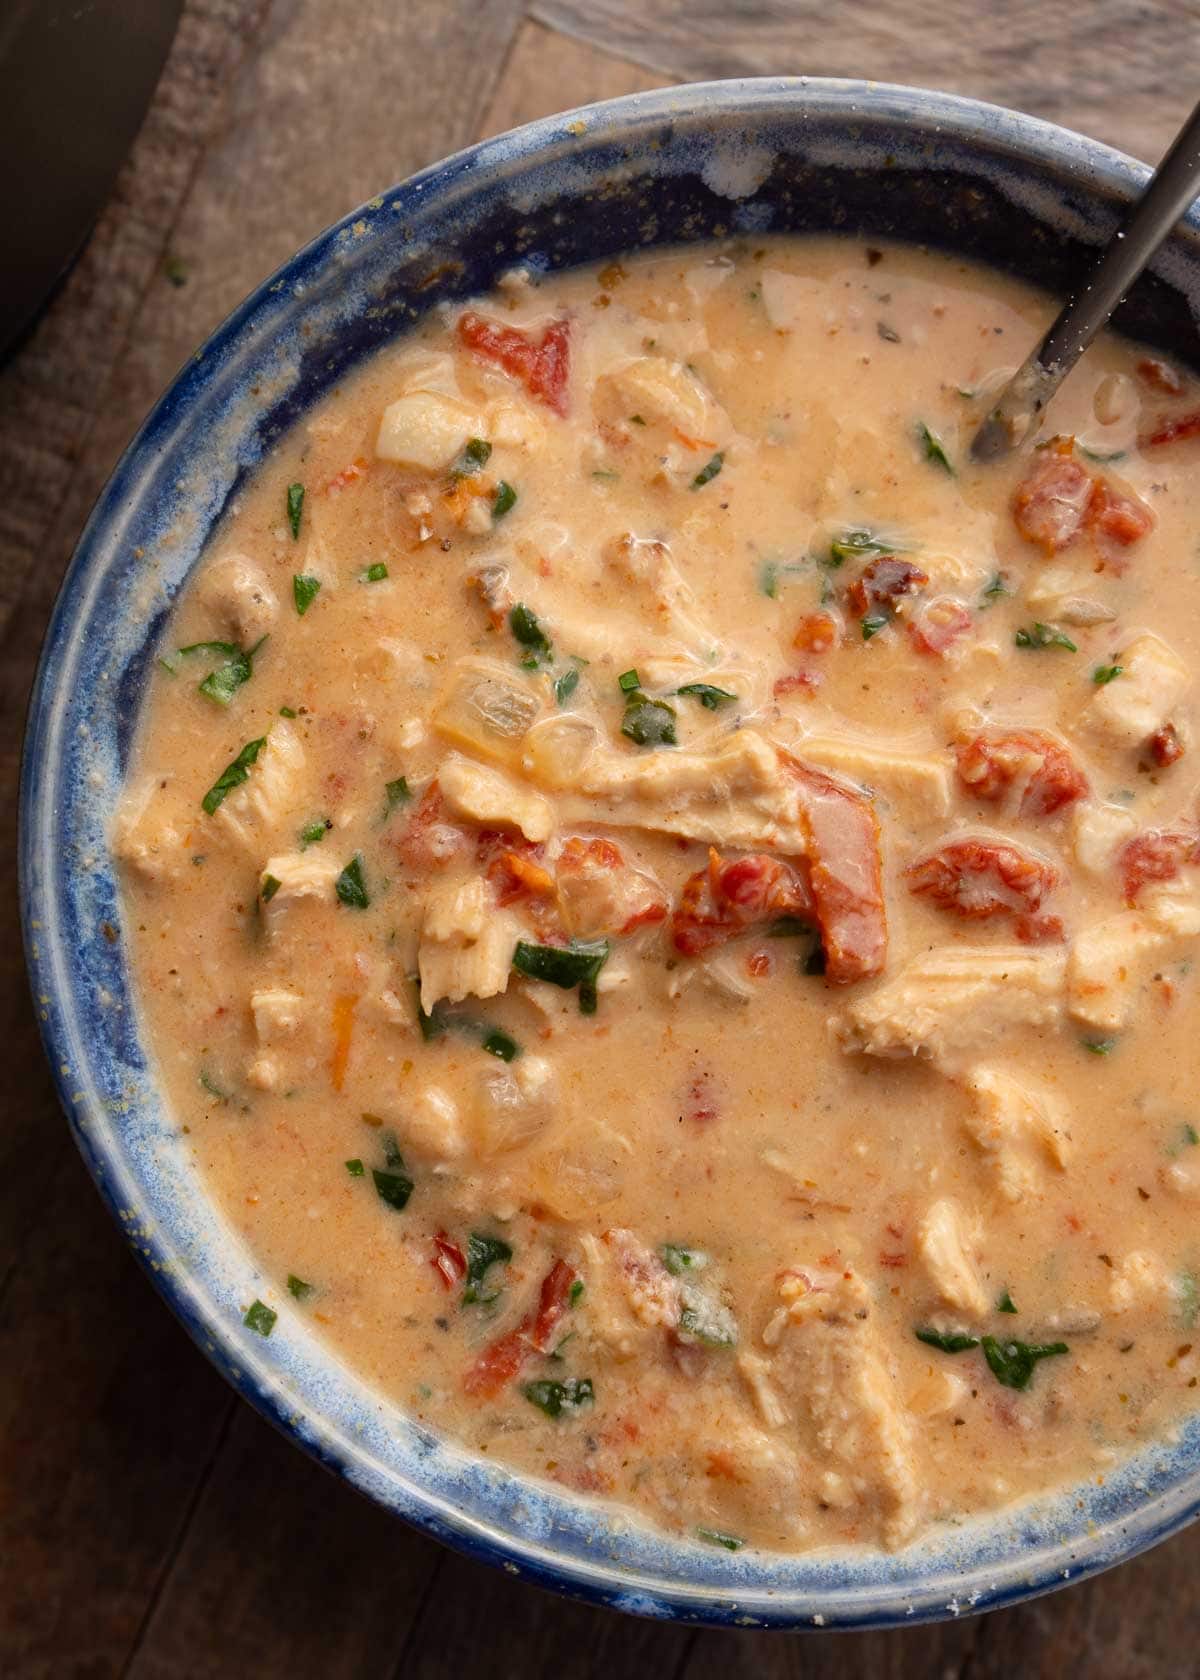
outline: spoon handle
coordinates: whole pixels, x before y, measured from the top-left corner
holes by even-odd
[[[1200,191],[1200,107],[1198,103],[1140,197],[1132,206],[1081,290],[1064,306],[1043,339],[1011,381],[973,441],[972,452],[979,459],[993,459],[1021,441],[1065,377],[1102,328],[1164,239]]]

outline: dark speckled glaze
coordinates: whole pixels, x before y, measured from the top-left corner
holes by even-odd
[[[269,1341],[244,1329],[241,1314],[265,1283],[196,1180],[156,1090],[121,940],[100,932],[122,922],[106,834],[161,624],[230,496],[276,439],[351,367],[439,301],[487,289],[515,262],[554,269],[639,247],[737,233],[812,232],[909,239],[981,259],[1059,294],[1070,290],[1147,171],[1101,145],[1008,111],[943,95],[850,81],[760,80],[671,89],[558,116],[464,152],[386,193],[316,239],[246,301],[182,370],[118,465],[82,536],[51,621],[30,711],[21,788],[22,899],[29,966],[46,1048],[75,1137],[104,1197],[173,1310],[214,1363],[263,1414],[337,1474],[436,1537],[538,1583],[648,1615],[724,1625],[872,1627],[958,1615],[1013,1602],[1114,1564],[1180,1528],[1200,1509],[1200,1416],[1174,1442],[1144,1449],[1104,1482],[939,1529],[902,1553],[730,1554],[653,1532],[623,1514],[491,1465],[418,1427],[339,1365],[286,1302]],[[1121,309],[1120,326],[1199,365],[1200,221],[1184,224]]]

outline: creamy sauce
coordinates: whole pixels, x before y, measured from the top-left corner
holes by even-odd
[[[1193,963],[1199,923],[1192,674],[1200,660],[1196,395],[1171,368],[1112,338],[1094,346],[1053,406],[1054,439],[998,467],[973,467],[966,446],[993,393],[1046,323],[1046,300],[950,258],[829,241],[769,241],[644,257],[531,285],[523,276],[466,312],[448,311],[374,359],[277,448],[225,519],[168,627],[114,836],[143,1011],[168,1097],[201,1172],[264,1268],[245,1332],[284,1334],[296,1314],[415,1418],[506,1464],[628,1506],[666,1528],[734,1546],[902,1545],[925,1526],[1107,1472],[1125,1450],[1172,1427],[1195,1403],[1200,1123]]]

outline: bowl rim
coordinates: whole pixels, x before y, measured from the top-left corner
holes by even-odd
[[[249,1349],[182,1268],[163,1233],[147,1229],[128,1202],[131,1183],[118,1150],[105,1151],[87,1121],[70,1049],[77,1029],[69,989],[54,982],[71,960],[54,909],[38,891],[53,835],[57,767],[46,748],[62,740],[71,701],[54,687],[56,659],[98,583],[107,532],[120,523],[123,492],[169,429],[185,380],[198,362],[214,367],[290,278],[328,261],[370,206],[361,206],[320,232],[256,287],[218,326],[163,392],[115,465],[82,531],[54,601],[29,701],[19,783],[19,899],[26,956],[39,1028],[61,1104],[88,1171],[144,1270],[200,1349],[260,1414],[320,1463],[436,1539],[557,1592],[655,1617],[722,1626],[880,1628],[942,1619],[1020,1602],[1122,1562],[1175,1533],[1200,1514],[1200,1470],[1138,1508],[1136,1533],[1045,1544],[1027,1574],[1014,1566],[1003,1580],[964,1577],[962,1597],[915,1602],[912,1588],[880,1585],[872,1597],[842,1600],[830,1590],[740,1593],[732,1577],[708,1589],[623,1572],[619,1560],[565,1558],[544,1542],[446,1507],[410,1476],[402,1489],[364,1474],[355,1443],[333,1429],[320,1434],[304,1427],[281,1380],[257,1349]],[[529,161],[605,124],[618,139],[701,106],[721,120],[760,115],[781,99],[795,100],[797,117],[860,110],[867,120],[889,118],[934,135],[986,146],[1013,165],[1066,171],[1089,202],[1127,202],[1149,175],[1148,168],[1108,146],[1036,118],[962,96],[849,78],[763,77],[683,84],[574,108],[464,148],[379,195],[391,205],[412,204],[515,160]],[[1200,233],[1200,210],[1185,219],[1189,234]]]

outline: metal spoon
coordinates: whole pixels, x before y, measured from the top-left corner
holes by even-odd
[[[1035,428],[1048,402],[1177,222],[1200,192],[1200,107],[1199,103],[1108,245],[1081,291],[1066,304],[1045,336],[1005,388],[972,440],[971,455],[980,462],[996,460],[1021,443]]]

